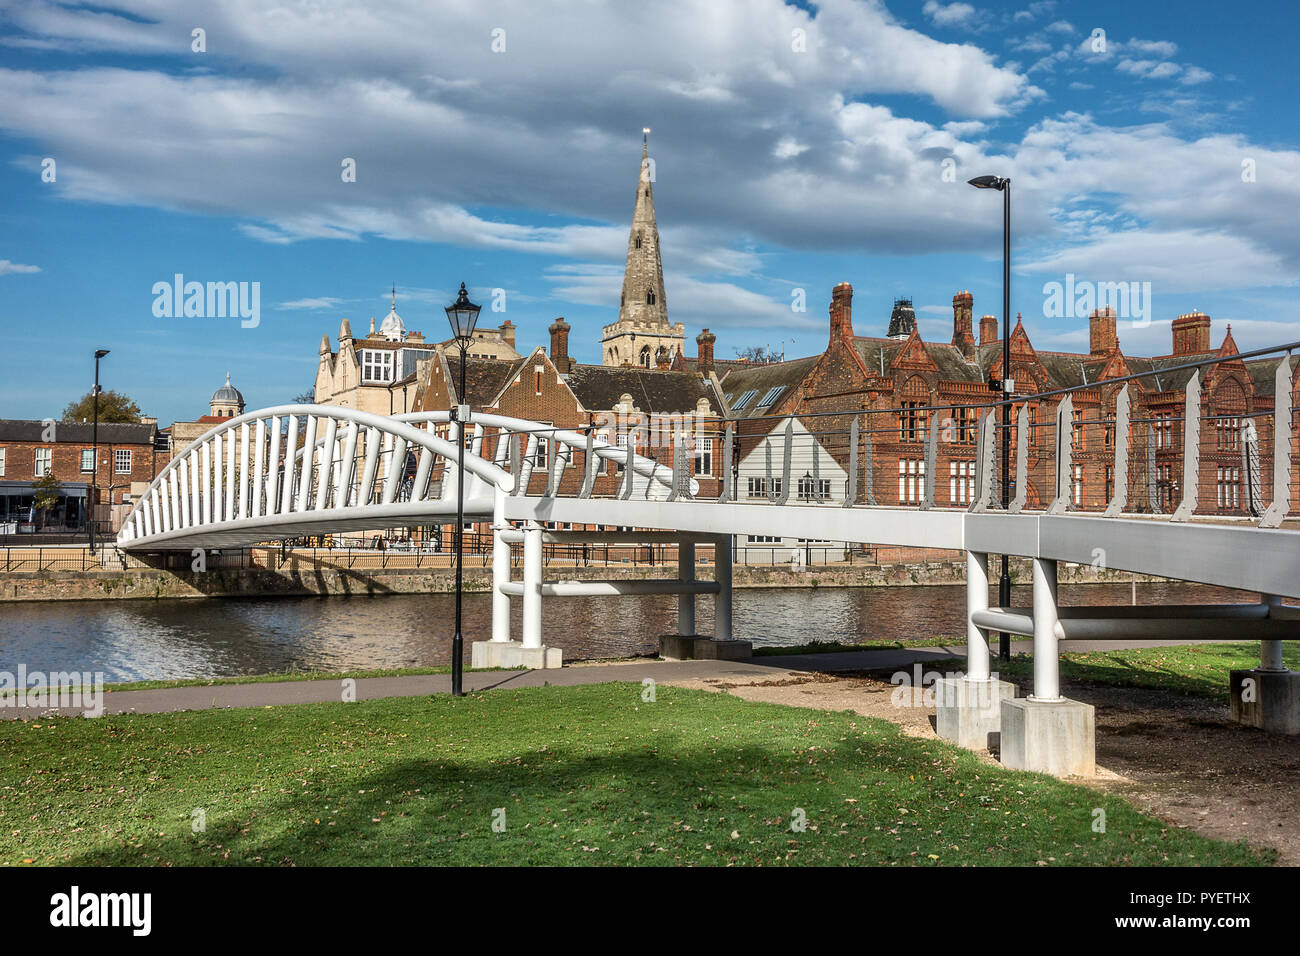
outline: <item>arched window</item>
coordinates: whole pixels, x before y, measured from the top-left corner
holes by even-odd
[[[645,368],[650,368],[651,354],[649,346],[642,347],[640,354],[640,365]]]
[[[911,376],[904,385],[901,396],[900,411],[900,441],[915,442],[924,441],[927,425],[927,412],[924,407],[928,405],[929,389],[924,379],[919,376]]]
[[[1222,451],[1237,451],[1240,447],[1241,417],[1246,411],[1246,396],[1240,384],[1234,379],[1227,379],[1214,391],[1211,409],[1216,437],[1216,449]]]
[[[635,248],[639,250],[642,246],[642,237],[639,233],[635,239]]]
[[[653,305],[656,301],[655,294],[653,290],[647,290],[647,304]]]

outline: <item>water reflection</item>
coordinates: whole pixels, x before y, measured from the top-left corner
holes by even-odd
[[[0,669],[101,671],[109,681],[229,676],[297,668],[331,670],[448,664],[454,607],[452,594],[367,597],[228,599],[0,604]],[[737,590],[733,609],[734,633],[762,645],[793,645],[811,640],[914,639],[941,636],[964,641],[964,588],[960,586]],[[566,661],[654,653],[659,635],[676,631],[676,598],[658,595],[616,598],[548,599],[544,604],[544,641],[564,649]],[[1137,585],[1138,604],[1210,603],[1258,600],[1258,595],[1187,584]],[[1061,585],[1062,604],[1129,604],[1133,595],[1129,584]],[[490,597],[479,592],[465,597],[465,643],[490,638]],[[697,599],[699,630],[711,632],[712,597]],[[1013,604],[1029,605],[1029,587],[1013,588]],[[519,605],[513,605],[513,633],[519,634]]]

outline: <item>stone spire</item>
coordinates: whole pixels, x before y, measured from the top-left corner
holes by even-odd
[[[668,321],[658,232],[653,197],[653,184],[651,180],[651,161],[648,156],[648,130],[643,130],[643,154],[638,181],[633,220],[629,238],[619,314],[619,321],[668,326]]]

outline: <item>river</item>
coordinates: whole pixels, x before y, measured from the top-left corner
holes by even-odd
[[[221,677],[299,669],[331,671],[444,665],[449,662],[455,598],[448,594],[314,598],[298,597],[0,603],[0,670],[101,671],[108,681]],[[814,640],[911,640],[941,636],[963,643],[965,596],[963,586],[901,586],[852,588],[737,589],[734,593],[733,634],[762,645],[792,645]],[[654,653],[658,635],[676,631],[676,599],[667,595],[613,598],[547,599],[543,605],[544,642],[563,648],[565,661]],[[1257,595],[1181,583],[1137,584],[1136,602],[1149,605],[1254,601]],[[1134,595],[1130,584],[1086,584],[1060,586],[1062,605],[1130,604]],[[490,597],[478,592],[465,596],[465,644],[490,637]],[[697,598],[697,620],[702,633],[712,631],[712,598]],[[1030,605],[1029,586],[1013,588],[1013,605]],[[514,602],[513,634],[519,634],[519,601]]]

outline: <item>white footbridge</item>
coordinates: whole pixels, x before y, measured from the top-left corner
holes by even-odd
[[[921,451],[926,462],[917,506],[876,506],[870,460],[876,417],[855,410],[841,444],[848,462],[842,497],[792,495],[792,461],[799,455],[792,421],[771,420],[763,438],[773,449],[781,493],[742,500],[731,468],[737,423],[729,423],[721,440],[721,493],[704,500],[680,440],[659,460],[598,438],[596,429],[572,430],[494,414],[472,412],[463,426],[445,411],[384,417],[337,406],[285,405],[242,414],[212,428],[171,461],[135,503],[117,538],[117,548],[133,554],[241,547],[295,537],[456,522],[457,428],[465,427],[465,521],[490,522],[494,533],[491,645],[518,649],[523,656],[484,656],[550,666],[559,658],[542,646],[542,598],[667,592],[678,595],[680,636],[696,640],[695,594],[714,594],[712,637],[700,640],[700,656],[726,655],[733,642],[731,615],[732,544],[737,535],[751,535],[964,551],[967,571],[967,667],[950,707],[940,706],[940,732],[969,746],[985,746],[988,734],[1001,732],[1004,761],[1054,772],[1087,772],[1092,751],[1091,708],[1077,712],[1059,691],[1058,642],[1119,637],[1260,640],[1262,656],[1253,687],[1272,696],[1233,703],[1238,719],[1286,732],[1300,732],[1300,676],[1282,666],[1281,641],[1300,635],[1300,624],[1282,598],[1300,598],[1300,531],[1292,526],[1293,374],[1288,350],[1275,373],[1272,448],[1242,450],[1272,464],[1254,490],[1265,494],[1252,515],[1232,518],[1199,515],[1202,447],[1215,447],[1212,428],[1202,439],[1201,362],[1188,365],[1180,474],[1157,488],[1158,468],[1130,469],[1143,452],[1154,455],[1156,425],[1129,420],[1129,381],[1124,380],[1107,427],[1107,499],[1093,511],[1076,510],[1079,494],[1073,465],[1080,433],[1068,390],[1059,393],[1051,439],[1035,450],[1048,492],[1041,503],[1028,500],[1032,429],[1024,395],[1016,424],[1015,497],[1005,509],[998,503],[995,462],[1002,436],[997,401],[986,404],[973,428],[974,488],[968,507],[935,506],[942,408],[932,408]],[[1063,561],[1261,593],[1259,604],[1063,609],[1057,601],[1057,567]],[[542,542],[676,542],[678,576],[664,580],[544,581]],[[1032,637],[1035,651],[1032,696],[1018,702],[990,670],[989,635],[998,631]],[[1032,561],[1033,607],[990,607],[988,555],[1017,555]],[[697,580],[696,545],[714,548],[713,579]],[[522,601],[522,633],[516,642],[510,632],[510,601]],[[522,580],[512,580],[511,547],[522,543]],[[1158,508],[1169,484],[1180,491],[1177,507]],[[562,531],[564,525],[633,529],[622,531]],[[973,704],[964,695],[972,689],[993,693]],[[799,440],[830,442],[801,430]]]

